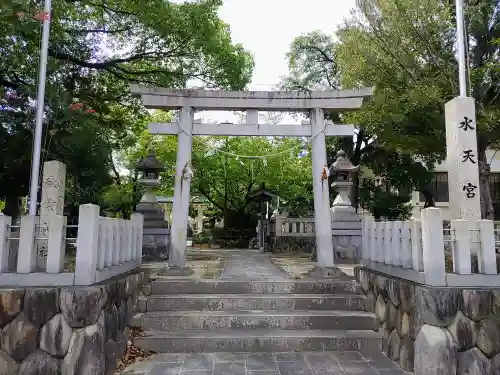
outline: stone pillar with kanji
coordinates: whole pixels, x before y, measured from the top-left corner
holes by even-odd
[[[45,270],[47,259],[48,243],[47,239],[48,235],[48,230],[47,226],[52,215],[63,215],[66,177],[66,165],[58,161],[49,161],[44,163],[43,168],[40,210],[40,228],[38,234],[40,239],[37,243],[37,269]]]
[[[480,194],[477,143],[477,138],[476,134],[477,128],[475,112],[475,102],[473,98],[469,97],[457,97],[447,103],[445,107],[446,125],[446,138],[450,209],[451,219],[461,219],[468,220],[472,223],[481,219]]]

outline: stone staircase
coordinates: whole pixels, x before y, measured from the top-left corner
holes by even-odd
[[[356,281],[350,278],[329,280],[242,281],[224,280],[154,280],[147,289],[148,296],[143,296],[140,302],[141,310],[133,319],[133,325],[144,329],[144,336],[135,338],[135,345],[141,348],[163,353],[194,352],[282,352],[297,351],[379,349],[381,345],[381,338],[374,330],[378,325],[375,315],[364,311],[366,299]]]

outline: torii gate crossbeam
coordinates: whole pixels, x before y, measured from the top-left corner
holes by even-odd
[[[323,110],[336,111],[350,111],[360,108],[364,101],[372,95],[372,89],[366,89],[320,92],[272,91],[267,92],[237,91],[184,90],[153,88],[131,84],[132,93],[141,95],[145,106],[151,108],[179,110],[179,120],[171,124],[151,123],[149,127],[150,132],[156,134],[176,134],[178,138],[175,185],[171,232],[171,247],[169,267],[173,269],[185,269],[185,260],[191,175],[189,171],[192,152],[192,135],[245,136],[273,136],[312,137],[311,143],[315,224],[317,255],[317,266],[322,267],[334,267],[334,262],[328,181],[322,179],[322,171],[327,162],[325,136],[352,136],[354,132],[354,125],[340,125],[326,124]],[[247,111],[247,124],[202,124],[194,121],[194,110],[216,110]],[[294,125],[271,125],[258,123],[258,110],[266,111],[309,112],[310,124]]]

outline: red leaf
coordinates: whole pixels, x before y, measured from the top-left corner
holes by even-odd
[[[88,109],[87,108],[86,113],[94,113],[97,112],[93,109]]]
[[[73,103],[69,105],[69,107],[71,110],[75,110],[80,109],[84,106],[83,105],[82,103]]]
[[[49,13],[47,12],[41,12],[37,14],[32,18],[41,22],[49,19]]]

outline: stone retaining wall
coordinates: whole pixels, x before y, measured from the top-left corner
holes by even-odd
[[[383,338],[383,351],[405,370],[420,375],[500,375],[500,289],[466,289],[429,287],[375,272],[365,267],[356,267],[355,275],[368,299],[367,310],[375,313],[380,323],[379,333]]]
[[[127,325],[136,310],[139,291],[146,277],[144,273],[138,272],[110,280],[96,286],[84,287],[67,287],[0,289],[0,375],[84,375],[114,374],[117,359],[124,355],[129,335]]]

